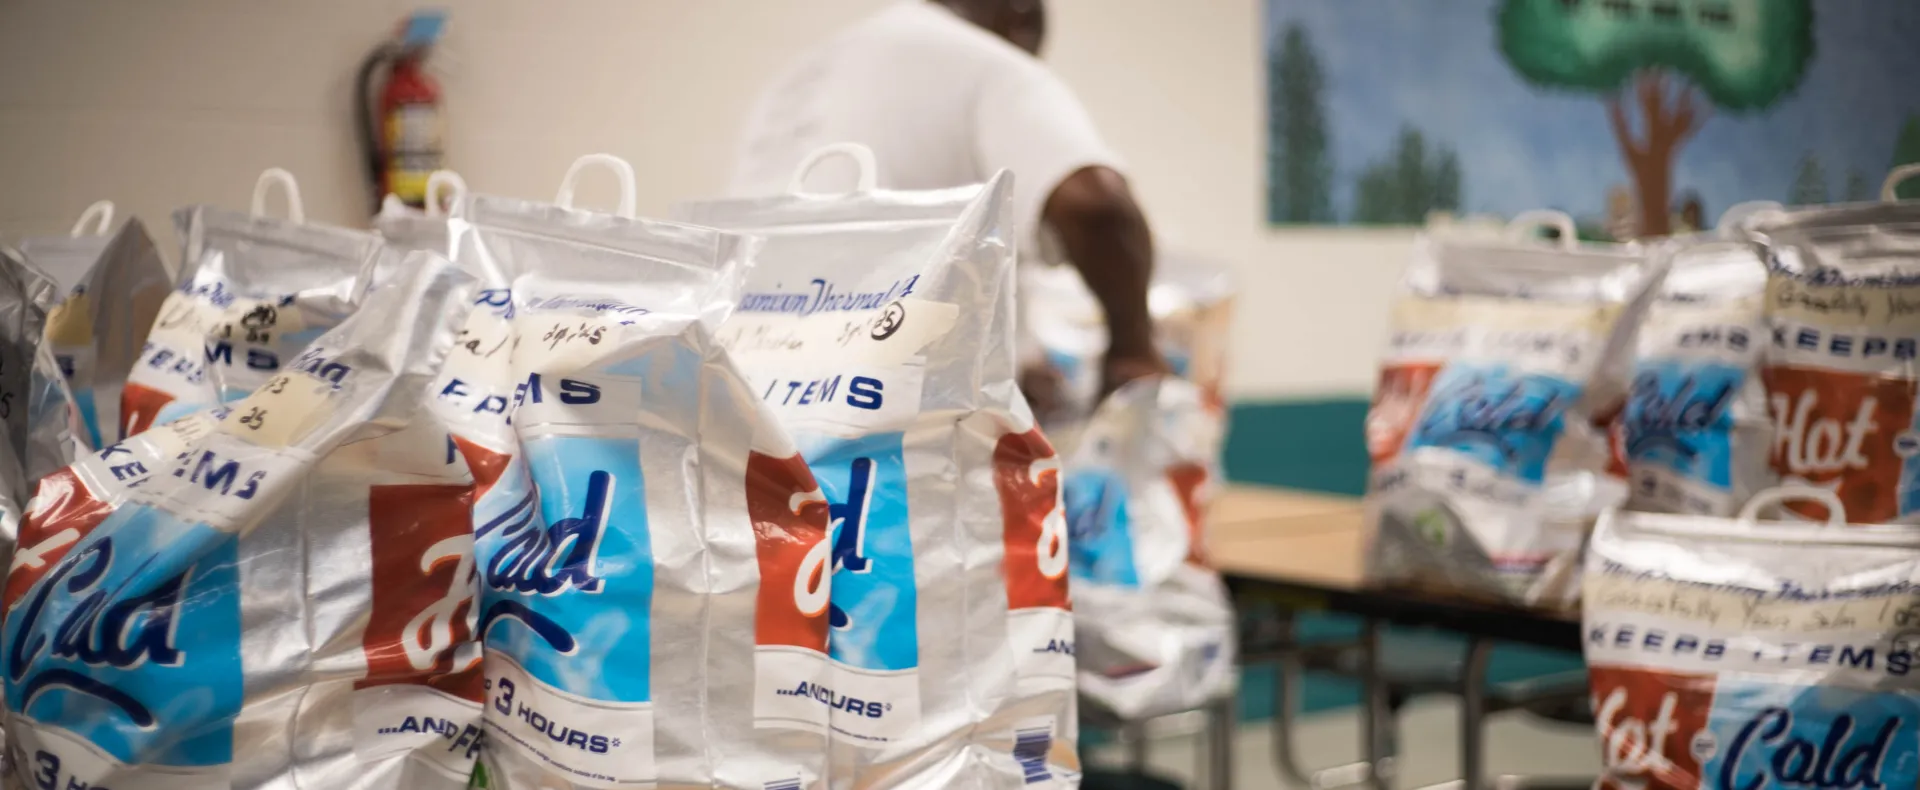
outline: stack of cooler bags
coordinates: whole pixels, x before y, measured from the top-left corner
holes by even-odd
[[[1025,266],[1021,271],[1028,335],[1065,383],[1063,401],[1042,423],[1065,459],[1065,502],[1072,547],[1071,569],[1080,694],[1091,715],[1106,721],[1137,721],[1200,707],[1234,693],[1235,619],[1225,587],[1207,552],[1203,515],[1217,492],[1226,414],[1220,394],[1232,284],[1223,267],[1204,259],[1177,253],[1158,257],[1148,297],[1158,345],[1176,376],[1130,383],[1102,399],[1100,373],[1108,338],[1101,309],[1076,272],[1068,267]]]
[[[1374,463],[1367,505],[1374,530],[1369,569],[1378,583],[1430,588],[1514,605],[1581,608],[1595,717],[1609,786],[1908,787],[1920,779],[1920,675],[1914,674],[1920,612],[1920,269],[1920,203],[1892,201],[1892,185],[1911,171],[1895,171],[1883,203],[1803,208],[1757,207],[1716,234],[1613,247],[1459,238],[1425,239],[1395,303],[1390,344],[1365,432]]]
[[[27,241],[0,261],[0,515],[13,559],[3,595],[8,786],[75,788],[818,788],[1075,786],[1077,780],[1074,636],[1062,464],[1013,383],[1014,250],[1005,173],[978,187],[928,193],[801,194],[683,206],[688,224],[634,218],[630,168],[598,155],[625,178],[622,210],[606,213],[571,207],[571,172],[553,204],[473,195],[451,179],[452,204],[429,215],[391,206],[375,223],[387,236],[302,222],[290,177],[268,174],[289,189],[289,218],[195,206],[177,214],[184,255],[171,279],[137,221],[109,236]]]

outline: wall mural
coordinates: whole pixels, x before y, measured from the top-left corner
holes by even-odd
[[[1274,224],[1420,224],[1439,215],[1510,215],[1532,208],[1557,208],[1577,218],[1583,238],[1618,239],[1705,229],[1730,205],[1754,199],[1803,204],[1875,199],[1887,169],[1920,157],[1920,2],[1777,0],[1267,0],[1268,218]],[[1902,197],[1920,198],[1920,179],[1903,186]]]

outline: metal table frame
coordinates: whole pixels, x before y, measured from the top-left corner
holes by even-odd
[[[1228,571],[1224,574],[1237,609],[1253,604],[1276,604],[1284,610],[1332,610],[1358,616],[1364,621],[1359,642],[1363,763],[1348,772],[1354,780],[1382,789],[1391,775],[1391,740],[1395,726],[1388,699],[1389,687],[1380,669],[1380,638],[1385,624],[1438,627],[1467,635],[1470,643],[1457,689],[1461,697],[1461,781],[1448,784],[1474,790],[1489,787],[1485,757],[1485,727],[1488,714],[1501,707],[1489,696],[1485,676],[1493,645],[1502,641],[1575,651],[1581,648],[1580,623],[1563,614],[1483,604],[1405,590],[1365,587],[1356,588]],[[1296,781],[1305,778],[1289,752],[1277,754],[1283,771]],[[1591,778],[1573,782],[1526,782],[1528,787],[1590,786]],[[1297,654],[1290,657],[1282,652],[1281,671],[1298,670]],[[1276,719],[1276,728],[1291,721],[1290,710]],[[1283,676],[1277,680],[1284,685],[1294,679]]]

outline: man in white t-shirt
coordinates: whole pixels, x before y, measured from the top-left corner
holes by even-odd
[[[1058,240],[1059,253],[1077,268],[1105,311],[1111,341],[1102,369],[1103,393],[1132,379],[1168,370],[1153,343],[1147,297],[1153,251],[1147,223],[1118,168],[1118,162],[1071,91],[1036,58],[1046,26],[1041,0],[902,0],[809,51],[777,79],[750,114],[731,192],[740,196],[781,192],[804,156],[823,145],[852,140],[873,149],[882,189],[934,189],[981,183],[1001,168],[1014,172],[1014,204],[1023,258],[1035,259],[1042,226]],[[1039,363],[1023,373],[1022,385],[1040,412],[1058,403],[1058,380]]]

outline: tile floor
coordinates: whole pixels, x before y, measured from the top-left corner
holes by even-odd
[[[1496,716],[1490,726],[1488,765],[1494,774],[1525,774],[1560,779],[1596,776],[1600,763],[1592,731],[1534,718],[1520,711]],[[1436,697],[1417,700],[1408,705],[1401,718],[1401,746],[1404,766],[1394,786],[1408,790],[1458,779],[1457,729],[1458,705],[1454,698]],[[1358,709],[1344,708],[1302,717],[1296,727],[1296,754],[1311,769],[1353,762],[1359,755]],[[1243,723],[1238,732],[1234,790],[1305,790],[1282,780],[1273,759],[1271,721]],[[1168,736],[1154,740],[1149,759],[1156,774],[1181,781],[1194,790],[1204,790],[1205,785],[1196,783],[1198,749],[1204,746],[1197,737]],[[1087,756],[1093,765],[1118,765],[1124,759],[1115,747],[1102,747]]]

